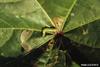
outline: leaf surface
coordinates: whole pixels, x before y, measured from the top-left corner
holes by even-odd
[[[4,29],[0,29],[0,47],[2,47],[5,43],[6,42],[10,39],[13,33],[13,30]]]
[[[9,57],[17,57],[17,56],[21,55],[22,51],[21,53],[21,47],[19,39],[19,34],[20,36],[21,32],[17,30],[14,30],[12,35],[6,43],[5,41],[5,45],[4,43],[2,47],[0,47],[0,56]],[[6,30],[9,31],[11,30]]]
[[[96,20],[98,21],[94,21],[94,22],[79,28],[73,30],[68,32],[69,33],[65,33],[65,36],[69,38],[75,42],[85,45],[91,47],[96,48],[100,48],[100,41],[99,43],[100,38],[99,33],[100,35],[100,20]]]
[[[100,10],[99,5],[100,7],[100,1],[98,0],[91,0],[93,1],[89,0],[84,1],[82,0],[77,0],[77,2],[74,7],[69,16],[69,19],[68,17],[66,23],[64,27],[64,32],[67,32],[74,29],[82,26],[86,24],[88,24],[99,19],[100,19]]]
[[[22,0],[24,1],[21,1],[17,3],[16,2],[14,3],[1,3],[0,6],[0,27],[3,28],[10,28],[13,29],[11,28],[17,29],[21,29],[19,28],[23,29],[21,28],[27,29],[31,29],[42,30],[43,27],[48,27],[52,26],[48,17],[42,9],[41,5],[35,0],[28,0],[30,1],[26,0]]]

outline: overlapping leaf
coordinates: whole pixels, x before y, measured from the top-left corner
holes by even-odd
[[[1,3],[0,6],[0,21],[1,25],[0,23],[1,26],[0,27],[3,28],[16,28],[14,29],[19,28],[25,28],[36,29],[40,30],[44,27],[50,27],[51,23],[50,25],[50,20],[48,18],[45,14],[43,10],[42,9],[42,8],[38,3],[36,0],[28,0],[30,1],[26,0],[22,0],[24,1],[21,1],[17,3],[18,2],[12,3]]]

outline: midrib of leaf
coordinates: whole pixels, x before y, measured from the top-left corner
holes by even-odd
[[[55,26],[55,25],[47,13],[40,4],[37,0],[35,0],[37,3],[41,8],[41,9],[50,21],[53,26]]]
[[[72,10],[77,2],[77,0],[74,0],[74,1],[67,14],[65,18],[64,24],[63,22],[61,29],[62,27],[62,31],[63,30],[65,23],[69,16]]]
[[[24,30],[24,29],[37,31],[42,31],[38,29],[26,28],[14,28],[13,25],[8,24],[10,23],[6,23],[8,22],[0,18],[0,20],[4,22],[6,24],[12,27],[10,28],[0,28],[1,29],[8,29],[19,30]]]
[[[11,27],[13,28],[0,28],[1,29],[6,29],[11,30],[9,29],[16,30],[30,30],[40,32],[42,31],[38,29],[26,28],[17,28]]]

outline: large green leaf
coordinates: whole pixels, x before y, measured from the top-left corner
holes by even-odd
[[[100,48],[100,41],[99,43],[100,38],[99,33],[100,35],[100,20],[96,21],[94,21],[94,22],[79,28],[73,30],[66,33],[65,32],[65,36],[70,38],[72,40],[78,43],[83,44],[90,47],[96,48]]]
[[[69,18],[67,18],[67,21],[64,28],[64,32],[67,32],[74,29],[82,26],[86,24],[88,24],[96,20],[100,19],[100,6],[99,8],[100,4],[100,0],[91,0],[93,1],[89,0],[84,0],[86,1],[82,0],[77,0],[77,2],[74,7],[72,11],[69,16]]]
[[[35,0],[28,0],[30,1],[26,0],[22,0],[24,1],[21,1],[17,3],[18,2],[12,3],[1,3],[0,6],[0,27],[3,28],[12,28],[10,29],[14,28],[17,29],[15,28],[19,29],[17,28],[23,28],[28,29],[26,28],[35,29],[41,30],[43,27],[50,27],[51,25],[50,21],[48,17],[43,10],[39,3]]]

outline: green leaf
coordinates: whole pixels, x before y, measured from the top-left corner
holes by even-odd
[[[74,29],[82,26],[86,24],[88,24],[99,19],[100,19],[100,6],[99,8],[100,4],[100,1],[98,0],[91,0],[93,1],[89,0],[84,0],[86,1],[82,0],[77,0],[77,2],[74,7],[72,11],[69,16],[69,18],[67,18],[67,21],[64,28],[64,32],[67,32]]]
[[[46,22],[41,20],[43,19],[38,20],[34,18],[36,20],[34,21],[30,21],[32,20],[25,19],[21,17],[16,17],[18,16],[15,17],[14,15],[7,13],[5,13],[1,12],[0,15],[0,28],[4,28],[15,29],[29,29],[34,30],[41,31],[44,26],[45,28],[46,24],[41,22]],[[39,21],[40,21],[40,22],[39,23]]]
[[[21,49],[20,40],[19,42],[19,37],[21,33],[20,31],[16,30],[14,30],[14,32],[8,41],[6,42],[5,43],[1,48],[0,46],[0,55],[6,57],[14,57],[18,56],[22,54]],[[9,31],[11,30],[6,30]],[[9,32],[8,31],[8,33],[9,33]]]
[[[0,32],[0,47],[2,47],[11,37],[13,33],[13,30],[3,29],[1,27]]]
[[[79,28],[73,30],[66,33],[65,34],[66,37],[68,37],[75,42],[86,45],[87,46],[95,48],[100,48],[100,41],[99,43],[100,38],[99,33],[100,35],[100,20],[96,21],[94,21],[94,22]]]
[[[0,28],[4,28],[19,29],[24,29],[22,28],[27,29],[32,29],[35,30],[33,29],[40,30],[41,31],[43,27],[48,27],[52,26],[49,19],[48,18],[48,17],[43,10],[39,3],[35,0],[28,0],[30,1],[26,0],[22,0],[24,1],[21,1],[17,3],[16,2],[14,3],[1,3],[0,6]]]
[[[69,0],[71,1],[67,0],[57,0],[59,1],[53,0],[38,0],[39,2],[43,7],[47,13],[51,18],[57,17],[61,17],[59,16],[66,18],[66,15],[72,10],[70,9],[74,6],[72,6],[76,0]]]

